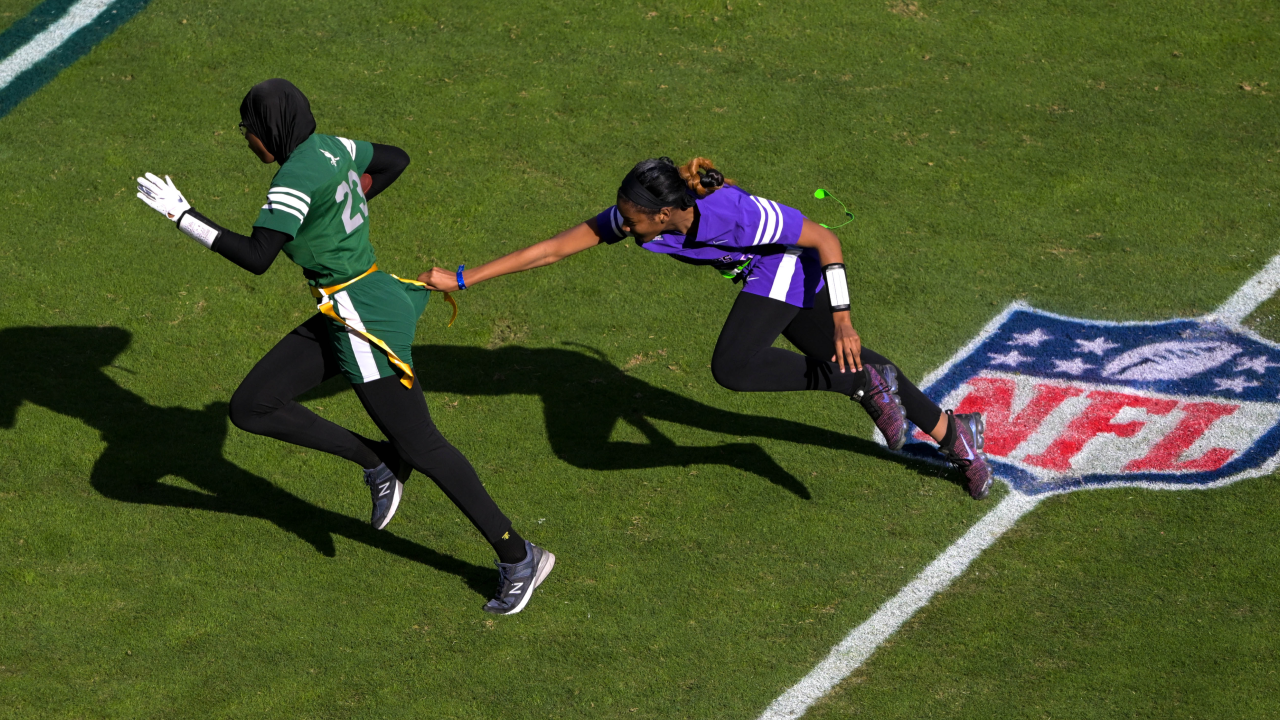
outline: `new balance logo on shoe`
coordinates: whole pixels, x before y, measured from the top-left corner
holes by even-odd
[[[379,492],[379,497],[387,495],[391,492],[391,483],[386,483],[388,484],[383,485],[380,494]]]
[[[522,582],[514,582],[512,588],[508,594],[520,594],[520,589],[524,583]]]

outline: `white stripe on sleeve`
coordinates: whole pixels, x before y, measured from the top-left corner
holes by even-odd
[[[279,204],[269,201],[261,208],[272,211],[278,211],[276,210],[287,212],[297,217],[301,223],[306,218],[296,210],[283,204]]]
[[[366,340],[355,334],[348,332],[346,334],[350,342],[359,368],[364,381],[369,382],[380,379],[379,371],[373,354],[374,350]],[[338,313],[350,326],[363,332],[365,327],[350,298],[346,291],[341,291],[333,296],[338,309]]]
[[[269,192],[279,192],[291,194],[296,196],[309,205],[312,199],[307,195],[299,191],[283,186],[274,186],[269,188]]]
[[[770,298],[785,302],[794,274],[798,258],[802,251],[800,247],[791,247],[786,250],[781,259],[774,278],[769,294]]]
[[[620,238],[624,236],[624,232],[622,230],[622,219],[619,211],[616,206],[614,206],[610,215],[610,218],[615,236]]]
[[[784,216],[779,206],[773,200],[762,199],[766,204],[772,208],[776,215],[777,223],[776,231],[769,242],[776,243],[781,237],[783,229]]]
[[[769,217],[761,239],[761,244],[770,244],[774,242],[775,229],[777,224],[778,219],[775,215],[771,206],[768,201],[761,198],[760,202]]]
[[[763,206],[757,197],[748,195],[750,198],[757,207],[760,212],[760,218],[756,234],[752,243],[753,246],[759,244],[765,226],[766,218],[766,212]]]
[[[271,202],[291,207],[299,211],[305,216],[309,211],[309,206],[305,203],[294,196],[282,193],[269,192],[267,197],[269,202]]]
[[[336,137],[343,145],[349,153],[353,161],[356,159],[356,145],[354,141],[343,137]]]

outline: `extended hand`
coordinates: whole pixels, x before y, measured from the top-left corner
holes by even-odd
[[[860,371],[863,367],[860,359],[861,345],[860,338],[856,330],[852,327],[848,311],[834,313],[834,342],[836,351],[831,360],[838,363],[841,372],[851,371]]]
[[[418,280],[426,284],[429,289],[447,292],[454,292],[459,290],[456,278],[456,272],[443,269],[435,266],[431,271],[422,273],[418,276]]]
[[[168,175],[163,180],[154,174],[147,172],[145,176],[137,178],[137,197],[172,221],[178,222],[183,213],[192,208],[175,186]]]

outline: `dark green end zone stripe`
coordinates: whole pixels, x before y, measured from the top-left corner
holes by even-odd
[[[90,23],[72,35],[63,43],[0,90],[0,118],[4,116],[25,99],[33,94],[144,8],[151,0],[117,0]],[[7,58],[64,16],[76,0],[46,0],[0,35],[0,60]]]

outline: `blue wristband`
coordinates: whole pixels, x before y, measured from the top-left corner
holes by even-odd
[[[459,265],[456,276],[457,284],[460,290],[465,290],[466,286],[463,277],[463,271],[466,265]]]

